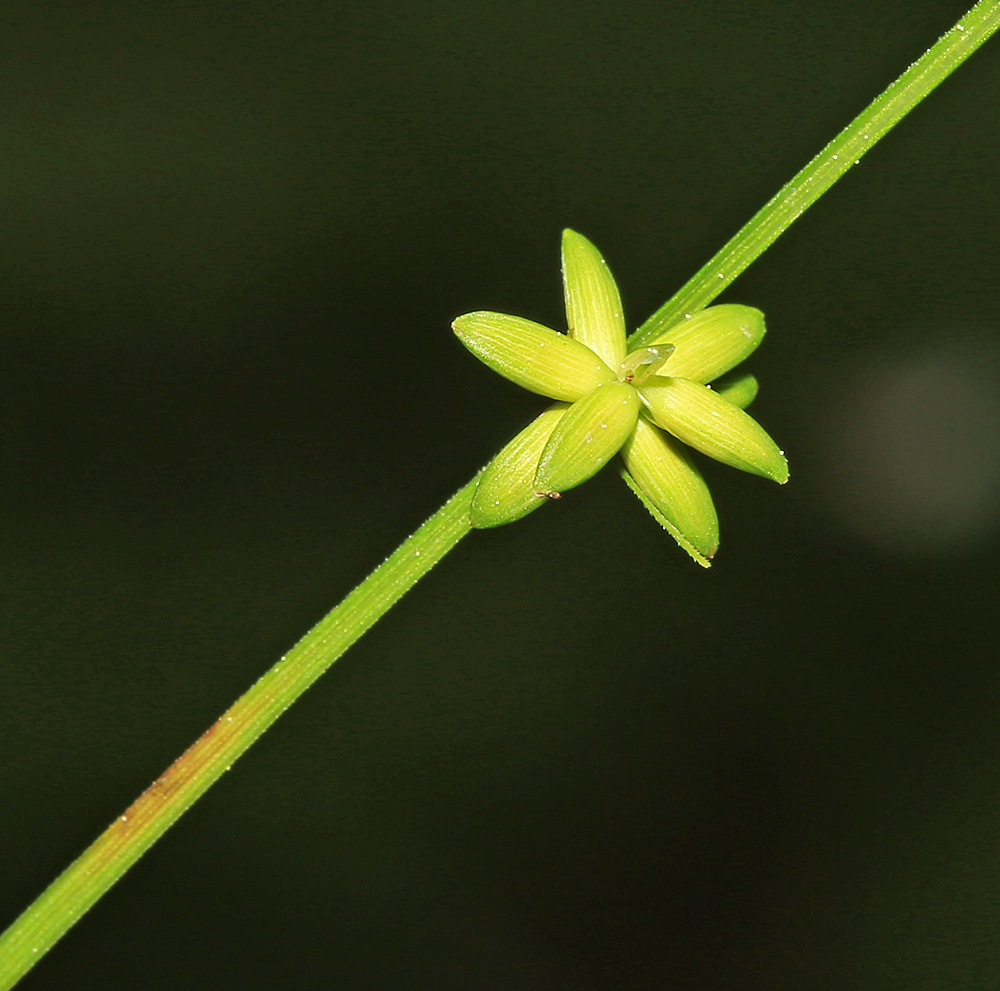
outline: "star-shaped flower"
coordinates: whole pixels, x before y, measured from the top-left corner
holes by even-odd
[[[483,310],[458,317],[452,326],[462,343],[492,369],[529,390],[558,401],[518,435],[485,467],[471,506],[472,526],[483,528],[510,523],[591,477],[619,451],[626,465],[625,479],[658,521],[696,561],[707,567],[718,546],[718,519],[707,486],[684,445],[737,468],[783,483],[789,478],[786,459],[769,435],[742,409],[756,396],[756,380],[748,374],[715,381],[746,358],[760,343],[765,332],[763,314],[754,308],[731,304],[709,307],[668,329],[649,345],[628,353],[620,295],[609,268],[596,248],[583,236],[566,229],[561,245],[568,334],[563,334],[526,319]]]

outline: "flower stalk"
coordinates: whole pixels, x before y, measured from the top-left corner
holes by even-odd
[[[812,205],[884,137],[897,124],[1000,28],[1000,0],[980,0],[918,59],[863,110],[761,208],[687,283],[642,324],[629,341],[630,348],[645,344],[689,314],[706,307]]]

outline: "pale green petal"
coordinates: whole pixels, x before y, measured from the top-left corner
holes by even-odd
[[[714,381],[711,386],[717,394],[726,400],[742,409],[746,409],[756,397],[758,390],[758,380],[750,373],[733,373]]]
[[[494,527],[515,521],[541,506],[548,500],[535,491],[534,478],[541,452],[553,431],[570,406],[565,403],[557,403],[544,412],[502,449],[483,471],[472,501],[470,517],[472,525],[477,528]]]
[[[656,346],[646,347],[630,352],[620,364],[618,370],[619,379],[627,384],[631,384],[637,387],[659,371],[675,350],[672,344],[661,344]]]
[[[680,443],[648,422],[644,416],[640,416],[634,431],[621,450],[629,474],[638,487],[636,491],[661,523],[693,557],[705,566],[718,549],[719,537],[718,518],[707,485]]]
[[[458,317],[453,324],[454,331],[464,345],[493,370],[528,390],[556,400],[574,401],[584,396],[603,383],[616,380],[615,374],[594,352],[576,340],[527,319],[501,313],[478,311]]]
[[[635,389],[625,384],[615,382],[600,386],[587,396],[572,405],[550,437],[542,453],[535,478],[537,492],[548,494],[561,492],[578,485],[592,476],[617,453],[635,426],[641,405]]]
[[[705,309],[662,332],[648,344],[669,343],[675,345],[675,351],[663,369],[666,374],[702,383],[710,382],[742,361],[759,345],[765,333],[764,317],[761,311],[751,307],[735,304],[722,304]]]
[[[564,292],[569,335],[592,349],[616,372],[626,353],[625,324],[619,291],[608,266],[594,245],[582,235],[567,229],[562,234],[562,261]]]
[[[711,388],[685,379],[658,376],[653,379],[657,384],[644,384],[639,391],[650,412],[652,419],[660,426],[688,445],[726,464],[784,483],[788,477],[787,463],[782,453],[761,426],[747,414],[715,393]]]

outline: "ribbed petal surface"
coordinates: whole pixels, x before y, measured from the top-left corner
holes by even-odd
[[[546,498],[536,492],[534,478],[541,453],[550,436],[570,406],[564,403],[557,403],[539,416],[500,451],[486,468],[481,476],[472,501],[470,519],[475,528],[489,528],[512,522],[526,515],[546,502]]]
[[[594,352],[576,340],[529,320],[511,315],[486,311],[478,311],[458,317],[453,324],[454,331],[464,345],[493,370],[528,390],[554,399],[572,402],[582,397],[604,382],[614,381],[617,377]]]
[[[656,376],[662,384],[641,386],[640,392],[653,420],[660,426],[688,445],[728,465],[784,483],[788,477],[787,462],[775,443],[757,422],[739,408],[728,402],[706,386],[685,379]]]
[[[641,405],[638,395],[631,386],[616,382],[600,386],[583,399],[573,404],[555,429],[542,452],[535,480],[537,491],[541,493],[561,492],[578,485],[592,476],[617,453],[635,426]]]
[[[592,349],[616,372],[626,352],[624,316],[619,291],[609,268],[600,253],[588,239],[571,230],[564,230],[562,241],[562,258],[564,293],[569,335]]]
[[[632,434],[623,447],[622,453],[627,469],[644,496],[663,517],[661,521],[689,553],[692,547],[705,558],[712,558],[719,546],[718,519],[710,493],[699,471],[692,463],[681,444],[640,416]]]
[[[751,307],[735,304],[724,304],[707,308],[661,333],[649,344],[666,343],[674,344],[676,350],[664,367],[664,371],[672,377],[679,377],[702,383],[710,382],[742,361],[759,345],[765,333],[764,317],[761,311]]]

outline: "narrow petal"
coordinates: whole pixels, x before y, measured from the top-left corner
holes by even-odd
[[[617,453],[635,426],[641,405],[635,389],[625,384],[614,382],[599,387],[571,407],[552,434],[542,452],[535,480],[536,491],[543,494],[559,493],[580,484],[592,476]]]
[[[694,558],[705,566],[718,549],[719,537],[718,518],[707,485],[680,443],[651,424],[644,416],[640,416],[633,433],[622,448],[622,454],[629,474],[639,488],[635,490],[662,524]]]
[[[644,384],[639,391],[655,422],[683,442],[707,455],[734,467],[784,483],[788,477],[787,463],[782,453],[761,426],[747,414],[715,393],[711,388],[685,379],[657,376],[655,385]]]
[[[646,347],[631,351],[618,367],[619,379],[628,384],[632,384],[637,387],[659,371],[675,350],[672,344],[661,344],[656,346]]]
[[[557,403],[541,414],[498,453],[483,471],[471,504],[471,522],[475,528],[489,528],[512,522],[526,515],[546,502],[545,496],[537,494],[534,478],[541,452],[553,431],[570,407],[567,403]]]
[[[720,378],[712,383],[712,388],[718,395],[739,408],[746,409],[757,395],[758,389],[758,381],[752,374],[746,373],[739,374],[733,373]]]
[[[705,309],[660,333],[648,344],[669,343],[676,347],[666,366],[668,375],[703,383],[709,382],[737,365],[756,349],[765,335],[764,314],[755,308],[734,304],[722,304]]]
[[[625,325],[619,291],[605,260],[591,242],[580,234],[568,229],[563,232],[562,245],[562,263],[565,301],[569,335],[589,347],[616,371],[626,352]]]
[[[602,360],[586,346],[567,336],[526,319],[501,313],[478,311],[458,317],[453,323],[454,332],[468,349],[493,370],[526,389],[550,398],[572,402],[586,395],[603,382],[615,381],[616,376]]]

